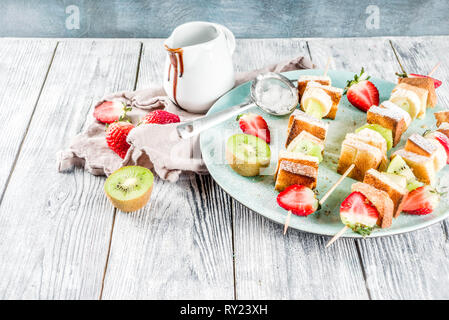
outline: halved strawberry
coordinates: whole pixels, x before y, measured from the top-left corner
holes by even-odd
[[[378,90],[372,82],[368,81],[369,77],[364,72],[364,68],[362,68],[359,76],[356,74],[352,80],[348,80],[343,94],[346,94],[348,100],[352,105],[361,110],[365,112],[373,105],[379,105],[379,94]]]
[[[283,208],[292,212],[293,214],[301,216],[307,216],[313,213],[318,209],[319,205],[318,201],[315,196],[314,192],[310,188],[300,185],[292,185],[288,187],[277,196],[277,201],[279,205]]]
[[[238,115],[237,120],[239,121],[239,125],[243,133],[252,135],[260,138],[264,140],[269,144],[270,142],[270,132],[267,124],[263,117],[257,114],[251,113],[246,114]]]
[[[426,75],[412,74],[408,74],[409,77],[422,78],[429,78],[433,80],[435,89],[436,89],[441,86],[442,82],[442,81],[439,80],[428,76]]]
[[[125,118],[127,111],[131,111],[131,108],[126,106],[126,104],[116,100],[114,101],[105,101],[96,107],[94,111],[93,116],[99,121],[103,123],[109,124],[120,120]]]
[[[440,196],[436,190],[429,186],[423,186],[414,190],[408,194],[404,202],[402,209],[404,213],[415,215],[426,215],[432,213],[437,206],[439,202]]]
[[[365,236],[369,235],[372,231],[378,220],[379,214],[375,206],[361,193],[356,191],[351,193],[342,203],[340,207],[340,216],[343,223],[350,228],[355,232]]]
[[[432,131],[429,133],[427,133],[423,134],[427,137],[430,137],[438,141],[444,148],[446,152],[447,156],[447,164],[449,164],[449,138],[444,134],[438,131]]]

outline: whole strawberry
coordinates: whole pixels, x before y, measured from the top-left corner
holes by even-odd
[[[402,209],[404,213],[415,215],[426,215],[432,213],[438,205],[440,198],[439,193],[430,186],[423,186],[414,190],[408,194],[404,202]]]
[[[352,80],[348,80],[343,94],[346,94],[348,100],[352,105],[361,110],[365,112],[373,105],[379,105],[379,94],[378,90],[372,82],[368,81],[369,77],[364,72],[364,68],[362,68],[359,76],[356,74]]]
[[[130,146],[127,142],[126,139],[129,133],[134,127],[131,123],[124,121],[115,122],[108,126],[106,133],[106,141],[110,149],[116,153],[122,158],[124,158]]]
[[[178,115],[162,110],[156,110],[149,113],[145,116],[142,118],[141,123],[146,124],[165,124],[176,123],[180,122],[180,119]]]

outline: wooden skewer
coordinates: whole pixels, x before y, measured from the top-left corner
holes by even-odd
[[[437,70],[441,63],[442,62],[438,62],[434,67],[428,74],[428,75],[426,76],[431,77],[433,73]]]
[[[325,248],[328,248],[330,246],[337,240],[346,232],[349,227],[345,225],[344,228],[343,228],[335,235],[334,236],[326,245]]]
[[[328,72],[331,60],[331,58],[329,55],[327,62],[323,76],[327,76],[327,72]]]
[[[292,213],[290,209],[287,214],[286,220],[285,221],[283,235],[285,235],[287,231],[291,216]]]
[[[321,206],[324,203],[331,194],[338,186],[344,179],[353,169],[355,166],[355,164],[351,164],[351,165],[339,179],[327,192],[321,199],[319,202]]]

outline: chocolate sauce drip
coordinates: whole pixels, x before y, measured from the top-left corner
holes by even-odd
[[[176,103],[177,104],[178,104],[176,96],[177,83],[178,75],[178,65],[179,67],[179,78],[181,78],[183,74],[184,70],[183,61],[183,52],[182,48],[169,48],[166,44],[165,46],[166,50],[169,52],[170,58],[170,63],[168,71],[168,81],[170,81],[170,79],[171,69],[173,65],[174,72],[173,87],[173,96]]]

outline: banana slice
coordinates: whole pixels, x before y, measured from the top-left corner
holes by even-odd
[[[389,100],[397,105],[401,108],[408,112],[413,120],[422,112],[421,102],[418,96],[415,92],[409,90],[403,89],[398,89],[393,91]]]
[[[328,114],[331,109],[333,103],[331,97],[323,89],[314,87],[308,87],[302,96],[301,103],[301,107],[305,112],[305,113],[310,115],[318,119],[320,119],[324,117]]]

